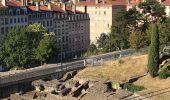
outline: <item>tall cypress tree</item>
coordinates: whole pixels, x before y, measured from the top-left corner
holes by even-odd
[[[159,37],[158,28],[157,24],[153,23],[151,27],[152,27],[151,39],[151,43],[149,48],[148,63],[148,69],[151,76],[154,77],[156,76],[159,69]]]

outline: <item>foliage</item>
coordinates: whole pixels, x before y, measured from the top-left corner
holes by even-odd
[[[53,48],[54,34],[48,33],[46,33],[42,39],[41,39],[39,44],[35,51],[35,55],[36,57],[35,58],[40,62],[41,62],[42,65],[44,63],[47,62],[48,59],[49,61],[50,56],[53,52]]]
[[[169,77],[170,77],[170,73],[169,68],[170,66],[168,61],[166,64],[165,63],[163,67],[159,69],[158,75],[160,79],[165,79]]]
[[[118,62],[119,64],[123,64],[125,61],[121,59],[119,59]]]
[[[109,35],[108,35],[104,33],[102,33],[97,41],[98,47],[99,48],[101,48],[102,52],[109,52],[111,48],[110,43],[110,39]]]
[[[85,54],[85,56],[96,55],[98,54],[98,50],[95,44],[90,44]]]
[[[141,91],[145,89],[143,86],[137,86],[133,84],[129,83],[125,83],[123,86],[123,89],[126,89],[131,92]]]
[[[151,39],[151,43],[149,48],[148,63],[148,69],[151,76],[154,77],[156,76],[159,68],[159,39],[158,28],[157,24],[153,23],[155,24],[152,24],[152,28]]]
[[[127,25],[128,29],[132,32],[135,31],[140,30],[140,26],[139,23],[141,16],[141,15],[138,10],[134,7],[135,8],[130,9],[124,13],[127,15],[125,17],[127,21]]]
[[[118,13],[115,15],[115,22],[113,23],[116,23],[112,26],[110,36],[110,44],[113,50],[118,50],[125,49],[129,47],[129,43],[128,39],[129,35],[129,29],[127,27],[127,22],[128,20],[126,18],[126,13],[125,9],[120,9],[116,12]]]
[[[169,77],[170,76],[170,72],[166,69],[163,70],[158,73],[159,78],[161,79],[165,79]]]
[[[147,42],[148,39],[146,34],[145,33],[137,32],[139,33],[135,32],[132,32],[129,37],[129,42],[131,47],[137,49],[139,49],[148,45],[148,40]]]
[[[158,23],[159,32],[159,36],[160,46],[163,47],[159,49],[161,49],[165,46],[169,45],[170,43],[169,41],[170,37],[170,19],[168,18],[167,18],[164,23]],[[146,33],[147,34],[148,44],[150,44],[150,40],[152,31],[152,27],[151,24]]]
[[[48,44],[50,44],[51,40],[49,41],[47,40],[49,40],[45,34],[43,33],[47,32],[41,25],[37,24],[33,24],[26,27],[18,27],[13,29],[7,34],[6,35],[0,47],[0,58],[7,68],[10,69],[15,67],[16,68],[27,68],[30,66],[40,63],[40,61],[43,61],[48,58],[50,54],[48,50],[50,47]],[[37,55],[41,56],[43,58],[37,58]],[[44,50],[39,50],[42,48]],[[47,46],[44,45],[46,45],[47,43]]]
[[[148,27],[150,22],[164,22],[166,13],[165,12],[165,7],[161,6],[161,4],[156,0],[146,0],[145,2],[141,2],[138,6],[138,7],[141,11],[141,18],[139,18],[140,22],[141,22],[143,23],[142,28],[143,32],[144,32],[146,31]]]

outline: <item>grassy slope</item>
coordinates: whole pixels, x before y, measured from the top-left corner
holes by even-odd
[[[99,66],[89,67],[81,71],[77,76],[80,77],[96,77],[101,78],[108,79],[119,82],[120,81],[125,80],[130,77],[133,76],[142,74],[146,72],[147,59],[147,55],[142,55],[138,56],[134,56],[122,58],[121,60],[123,60],[123,62],[125,62],[120,64],[118,60],[116,61],[110,61],[106,62],[102,65]]]

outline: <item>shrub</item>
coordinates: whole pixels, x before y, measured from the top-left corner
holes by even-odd
[[[158,74],[159,78],[161,79],[165,79],[169,77],[170,75],[170,73],[166,67],[165,69],[161,70]]]
[[[126,89],[131,92],[141,91],[145,89],[143,86],[138,86],[130,83],[126,83],[123,85],[123,89]]]
[[[166,73],[159,73],[159,78],[162,79],[166,79],[168,77]]]
[[[123,64],[125,61],[121,59],[117,61],[120,63],[118,64]]]

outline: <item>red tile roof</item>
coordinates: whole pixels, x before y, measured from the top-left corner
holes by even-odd
[[[81,1],[76,5],[79,6],[101,6],[114,5],[126,5],[126,0],[105,0],[103,4],[103,0],[101,0],[101,2],[100,0],[98,4],[95,3],[95,1]]]
[[[6,5],[8,6],[12,6],[17,7],[22,6],[21,3],[21,2],[14,0],[8,0],[10,1],[6,1]]]
[[[73,8],[68,8],[67,6],[66,11],[75,12],[71,9]],[[82,11],[76,10],[76,13],[84,13]]]
[[[51,10],[49,10],[47,5],[40,5],[39,7],[39,11],[49,11],[60,12],[64,12],[64,10],[60,7],[54,4],[51,4]],[[33,11],[36,11],[36,6],[28,6],[29,9]],[[66,11],[75,12],[71,10],[73,9],[69,8],[66,8]],[[76,10],[77,13],[83,13],[80,11]]]
[[[57,5],[51,4],[51,10],[49,10],[47,5],[39,5],[39,10],[42,11],[52,11],[59,12],[63,12],[63,10],[59,7]],[[36,11],[36,6],[28,6],[29,9],[33,11]]]
[[[165,5],[170,5],[170,0],[164,0],[161,4],[167,6]]]

